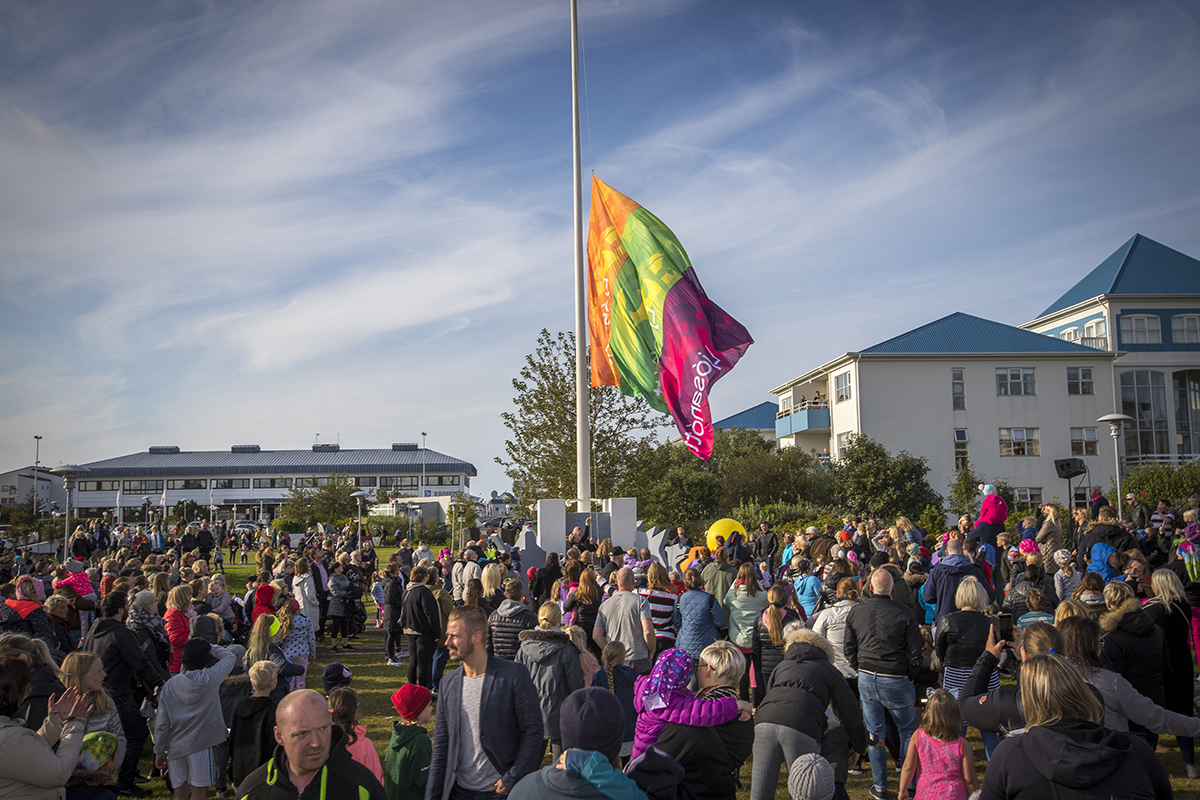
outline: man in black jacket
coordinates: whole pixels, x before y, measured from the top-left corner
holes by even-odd
[[[407,672],[408,681],[432,689],[432,658],[441,629],[440,606],[426,584],[429,578],[429,570],[423,563],[412,569],[408,590],[404,598],[400,623],[406,637],[410,657]]]
[[[498,608],[488,619],[487,644],[488,653],[494,657],[514,661],[520,646],[519,634],[523,631],[538,627],[538,617],[524,602],[524,593],[523,586],[519,580],[511,579],[505,583],[505,599]]]
[[[779,546],[778,536],[770,527],[768,523],[762,522],[760,526],[760,531],[756,538],[758,548],[756,558],[760,561],[767,561],[772,575],[774,574]]]
[[[871,796],[879,800],[887,796],[887,752],[883,744],[885,733],[885,709],[892,715],[900,734],[900,767],[910,739],[916,728],[914,679],[922,666],[923,645],[917,622],[910,609],[892,600],[893,578],[887,570],[879,569],[871,577],[872,595],[852,609],[847,616],[843,649],[848,662],[857,671],[864,720],[873,742],[869,750],[873,782]]]
[[[523,665],[488,656],[484,643],[486,618],[480,606],[469,605],[456,608],[449,617],[446,642],[450,660],[459,660],[462,666],[442,679],[436,714],[433,746],[425,798],[429,800],[448,800],[456,793],[481,800],[505,795],[525,776],[539,767],[543,751],[543,722],[537,692],[527,669]]]
[[[134,781],[138,773],[138,763],[149,732],[133,693],[139,680],[148,691],[162,683],[153,665],[144,657],[135,633],[125,626],[127,611],[127,594],[120,591],[113,591],[105,596],[101,604],[102,619],[91,627],[80,648],[91,652],[100,658],[106,674],[103,682],[118,712],[127,742],[127,749],[117,776],[117,793],[132,797],[145,797],[149,793],[137,787]]]

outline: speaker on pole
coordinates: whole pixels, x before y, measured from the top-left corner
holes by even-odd
[[[1088,470],[1082,459],[1076,458],[1063,459],[1055,460],[1054,464],[1058,477],[1064,479],[1069,479],[1083,474]]]

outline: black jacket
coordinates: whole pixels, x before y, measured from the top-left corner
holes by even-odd
[[[1190,609],[1175,603],[1169,605],[1159,602],[1151,602],[1142,606],[1143,610],[1162,632],[1164,637],[1165,669],[1163,674],[1165,699],[1164,706],[1169,710],[1189,716],[1193,716],[1193,687]]]
[[[113,698],[132,696],[139,680],[146,688],[158,686],[162,683],[159,673],[143,654],[135,634],[116,618],[104,618],[92,626],[81,645],[81,649],[89,651],[100,657],[105,671],[104,686]]]
[[[775,556],[779,549],[778,536],[774,531],[769,529],[765,533],[761,532],[756,536],[757,550],[757,558],[760,560],[766,560]]]
[[[1128,734],[1108,730],[1094,723],[1072,720],[1065,720],[1051,727],[1036,727],[1023,734],[1003,740],[994,752],[983,781],[982,800],[1000,800],[1018,797],[1024,800],[1056,800],[1060,797],[1135,800],[1155,800],[1172,797],[1171,785],[1166,772],[1151,747],[1142,740]]]
[[[1188,575],[1185,562],[1181,559],[1177,558],[1168,563],[1167,568],[1174,572],[1180,580],[1184,587],[1186,597],[1190,606],[1196,607],[1200,607],[1200,582],[1193,582]]]
[[[989,634],[993,626],[991,619],[979,611],[955,611],[943,617],[939,626],[935,646],[936,652],[944,667],[971,669],[986,647]]]
[[[684,777],[679,786],[679,800],[728,800],[736,795],[738,784],[738,771],[752,752],[754,737],[754,722],[735,720],[715,727],[703,727],[674,724],[667,724],[660,733],[655,747],[672,757],[684,768]]]
[[[915,679],[922,667],[923,645],[917,621],[909,608],[887,597],[872,595],[854,607],[847,616],[843,651],[851,667],[856,670]]]
[[[1114,524],[1102,523],[1094,526],[1084,535],[1077,548],[1076,561],[1077,566],[1080,571],[1086,571],[1087,565],[1084,555],[1090,555],[1093,545],[1100,542],[1110,545],[1120,552],[1124,552],[1138,547],[1136,537],[1125,529]]]
[[[234,714],[228,740],[229,750],[229,775],[234,785],[239,785],[271,758],[275,749],[274,729],[276,704],[269,698],[250,696],[241,702]]]
[[[796,729],[819,743],[824,737],[827,726],[826,710],[830,705],[841,720],[850,738],[851,747],[858,752],[866,752],[867,735],[858,701],[845,678],[830,662],[828,653],[818,644],[825,641],[816,634],[805,631],[802,639],[787,647],[783,661],[776,667],[767,683],[766,694],[755,715],[755,723],[772,723]]]
[[[1136,598],[1130,598],[1119,608],[1101,616],[1100,625],[1103,635],[1103,652],[1112,666],[1112,670],[1124,677],[1138,691],[1159,705],[1164,703],[1164,655],[1163,633],[1145,612]]]
[[[384,584],[384,594],[383,627],[385,631],[393,634],[399,633],[402,627],[401,622],[402,611],[404,603],[404,589],[402,581],[395,577],[388,577]]]
[[[523,631],[538,627],[538,619],[535,613],[521,602],[506,599],[488,619],[486,644],[489,654],[497,658],[514,661],[520,646],[519,634]]]
[[[965,723],[983,732],[995,732],[1016,730],[1024,727],[1025,722],[1019,689],[1011,686],[1002,686],[989,692],[988,687],[993,672],[998,666],[998,659],[986,650],[978,658],[969,679],[960,691],[959,698],[960,709]]]
[[[759,672],[763,686],[767,685],[772,672],[784,658],[784,648],[773,643],[771,639],[769,630],[764,622],[764,614],[759,614],[755,620],[752,637],[752,647],[753,659],[759,666]],[[798,615],[789,607],[785,607],[781,621],[781,630],[794,621],[799,621]]]
[[[538,570],[533,581],[530,585],[530,592],[539,607],[549,599],[555,582],[563,577],[560,567],[543,567]]]
[[[411,587],[404,598],[400,623],[402,628],[416,631],[422,636],[428,639],[436,639],[441,631],[440,608],[430,589],[421,583]]]
[[[330,755],[325,765],[312,779],[301,796],[290,780],[283,748],[276,745],[272,758],[252,772],[237,788],[236,797],[240,800],[289,800],[300,797],[325,800],[344,798],[356,800],[361,797],[360,788],[365,789],[370,800],[386,800],[387,796],[382,786],[369,769],[353,759],[346,748],[346,735],[339,727],[334,726],[331,735]]]
[[[37,731],[45,720],[48,713],[48,704],[51,696],[59,696],[66,690],[56,675],[55,670],[46,664],[40,663],[33,667],[30,687],[16,716],[25,719],[25,727]]]

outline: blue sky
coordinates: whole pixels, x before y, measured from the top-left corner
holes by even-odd
[[[31,463],[35,433],[48,463],[83,462],[167,444],[210,450],[248,442],[279,450],[339,438],[344,447],[383,447],[427,433],[429,447],[476,463],[475,493],[508,488],[498,465],[513,377],[541,330],[573,326],[568,10],[566,1],[76,2],[9,0],[0,12],[0,470]],[[1027,321],[1136,232],[1200,257],[1200,13],[1194,3],[725,2],[580,0],[587,78],[584,166],[664,219],[684,243],[710,296],[749,328],[757,342],[710,398],[717,418],[769,399],[769,389],[847,350],[860,349],[957,310],[1015,324]]]

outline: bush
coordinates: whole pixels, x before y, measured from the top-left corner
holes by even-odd
[[[1193,461],[1176,466],[1153,464],[1144,465],[1133,470],[1122,482],[1122,494],[1132,493],[1149,506],[1153,510],[1159,500],[1165,499],[1171,502],[1172,507],[1176,509],[1187,508],[1186,497],[1195,492],[1200,492],[1200,461]],[[1125,505],[1122,498],[1116,496],[1115,483],[1106,496],[1113,505],[1123,509]]]

